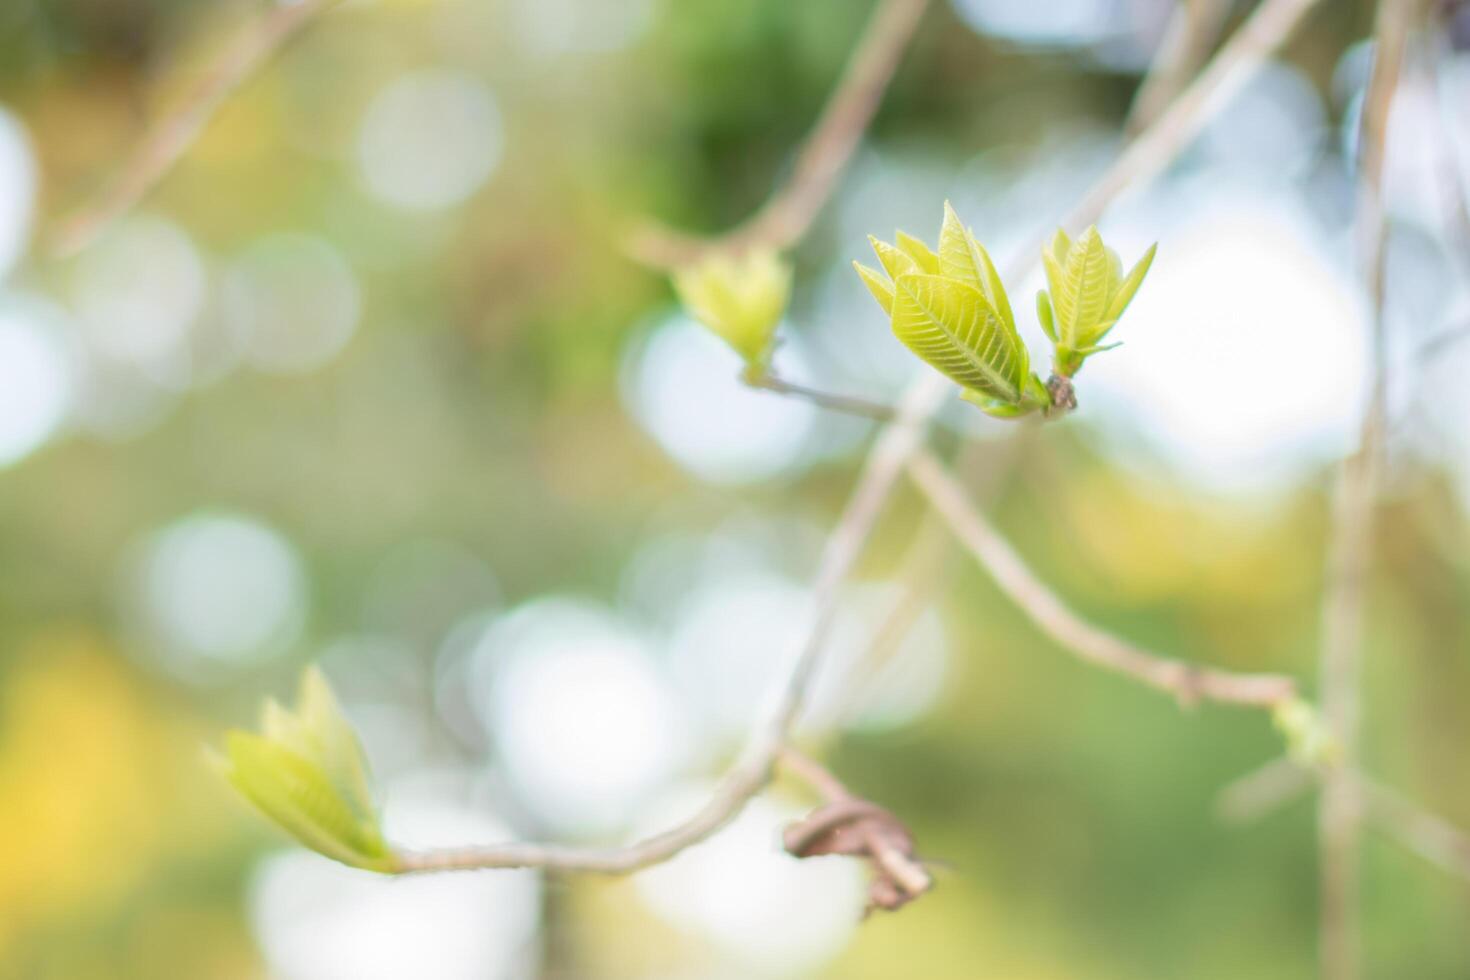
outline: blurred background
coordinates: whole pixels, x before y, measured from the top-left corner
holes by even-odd
[[[501,978],[1303,978],[1315,970],[1315,823],[1309,798],[1242,829],[1213,816],[1218,788],[1279,753],[1280,740],[1258,713],[1179,709],[1167,699],[1081,665],[1041,636],[970,563],[955,558],[896,637],[879,628],[903,596],[923,509],[902,489],[861,565],[802,733],[855,789],[894,808],[943,867],[938,891],[899,913],[861,921],[863,868],[840,859],[798,862],[779,853],[778,826],[811,805],[799,786],[780,783],[714,841],[629,880],[500,873],[380,880],[296,850],[227,792],[201,751],[320,661],[365,737],[393,840],[420,846],[510,838],[620,841],[687,812],[741,744],[799,643],[816,556],[852,484],[872,426],[737,384],[738,359],[680,313],[664,278],[626,259],[619,238],[640,214],[705,232],[736,224],[780,182],[874,8],[867,0],[348,0],[317,21],[231,99],[158,190],[73,258],[50,253],[47,230],[94,194],[240,29],[270,11],[263,0],[5,0],[0,5],[0,978],[34,980],[497,980]],[[1129,263],[1155,240],[1159,258],[1115,339],[1080,379],[1081,412],[1010,452],[1006,427],[957,402],[946,411],[937,444],[978,443],[969,476],[1019,550],[1079,609],[1126,636],[1199,662],[1313,677],[1331,465],[1351,445],[1365,391],[1366,325],[1351,254],[1355,122],[1370,61],[1371,4],[1328,0],[1165,175],[1109,210],[1102,229]],[[779,371],[824,388],[891,401],[917,371],[848,265],[897,226],[932,241],[947,197],[999,259],[1054,221],[1118,150],[1129,105],[1172,12],[1166,0],[935,0],[838,192],[802,244]],[[1467,508],[1470,504],[1470,326],[1470,59],[1439,29],[1416,37],[1393,112],[1388,170],[1393,398],[1388,497],[1371,591],[1364,765],[1452,821],[1470,825]],[[1372,835],[1364,853],[1367,975],[1432,980],[1470,977],[1470,885]],[[1028,300],[1039,280],[1009,285],[1033,352],[1045,349]],[[1227,31],[1252,5],[1224,3]]]

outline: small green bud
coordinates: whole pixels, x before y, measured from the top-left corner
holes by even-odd
[[[237,730],[227,733],[224,752],[213,757],[217,767],[236,789],[265,816],[310,849],[350,866],[386,872],[394,870],[397,862],[383,838],[370,794],[366,761],[358,737],[347,721],[321,672],[313,667],[304,674],[295,713],[270,700],[263,707],[260,734]]]
[[[788,304],[791,284],[791,267],[772,249],[758,249],[737,257],[714,255],[673,273],[673,284],[681,302],[691,315],[726,342],[745,360],[748,370],[763,371],[768,365],[776,330]]]

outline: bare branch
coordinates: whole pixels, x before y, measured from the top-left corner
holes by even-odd
[[[892,407],[857,397],[830,393],[788,381],[769,372],[757,374],[743,374],[742,379],[748,386],[800,398],[821,408],[859,417],[880,421],[891,421],[895,414]]]
[[[1390,105],[1398,84],[1413,6],[1410,0],[1379,0],[1373,68],[1364,101],[1359,142],[1359,188],[1356,229],[1360,274],[1372,307],[1374,375],[1369,403],[1362,419],[1357,452],[1341,468],[1332,525],[1326,585],[1323,600],[1319,679],[1324,722],[1342,750],[1341,765],[1327,772],[1318,811],[1320,866],[1320,963],[1323,980],[1352,980],[1359,975],[1358,870],[1360,795],[1356,782],[1342,774],[1356,769],[1360,705],[1364,586],[1369,567],[1376,495],[1386,419],[1388,364],[1384,310],[1385,243],[1388,228],[1381,193]]]
[[[990,574],[999,588],[1047,635],[1081,659],[1170,694],[1186,707],[1202,700],[1260,708],[1271,707],[1294,695],[1295,685],[1291,678],[1272,674],[1243,674],[1197,666],[1149,652],[1082,619],[1042,583],[992,525],[969,502],[964,490],[931,452],[919,451],[908,463],[909,475],[966,548]]]
[[[1244,823],[1259,819],[1319,781],[1338,777],[1352,783],[1362,803],[1361,816],[1364,822],[1426,860],[1451,873],[1470,880],[1470,835],[1360,771],[1340,768],[1336,773],[1301,766],[1283,756],[1229,784],[1221,793],[1217,806],[1222,818],[1232,823]]]
[[[1286,757],[1281,757],[1233,781],[1222,789],[1216,801],[1216,815],[1224,822],[1237,825],[1253,822],[1294,799],[1312,786],[1313,774]]]
[[[1470,880],[1470,835],[1441,818],[1423,810],[1398,793],[1360,774],[1357,778],[1363,806],[1363,817],[1376,828],[1400,842],[1406,848],[1445,870]]]
[[[1230,0],[1180,0],[1175,5],[1161,42],[1147,73],[1136,94],[1125,127],[1126,132],[1136,133],[1153,121],[1187,83],[1199,65],[1203,63],[1223,27],[1231,6]]]
[[[877,110],[929,0],[880,0],[858,46],[797,158],[788,182],[776,191],[748,220],[720,236],[706,237],[684,234],[651,222],[634,229],[624,245],[629,255],[649,266],[671,268],[697,260],[713,251],[739,252],[757,245],[784,250],[802,237],[832,193],[840,177]]]
[[[86,204],[60,223],[51,236],[51,252],[62,257],[75,254],[97,238],[108,226],[139,203],[156,186],[192,146],[221,105],[312,19],[340,0],[299,0],[277,5],[234,38],[198,85],[144,137],[99,199]]]

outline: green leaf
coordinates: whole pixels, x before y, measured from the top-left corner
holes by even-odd
[[[939,255],[940,273],[949,278],[961,280],[979,289],[986,297],[992,307],[1013,331],[1015,327],[1014,319],[1007,295],[998,273],[986,250],[977,241],[970,230],[964,226],[950,203],[946,201],[944,207],[945,214],[941,230]]]
[[[1157,249],[1157,243],[1151,245],[1144,255],[1117,287],[1110,300],[1105,316],[1108,321],[1116,322],[1128,306],[1150,268]]]
[[[884,311],[891,315],[894,297],[893,284],[888,278],[877,271],[854,261],[853,266],[862,280]]]
[[[895,239],[895,243],[899,249],[911,258],[915,263],[918,271],[928,274],[937,274],[941,272],[940,258],[921,240],[902,231],[897,231]]]
[[[310,733],[317,746],[325,773],[359,817],[371,817],[374,811],[369,784],[364,750],[355,731],[345,717],[322,672],[317,667],[311,667],[304,673],[299,703],[303,727]]]
[[[896,278],[892,325],[895,335],[919,357],[963,387],[1009,403],[1020,403],[1024,380],[1029,369],[1029,357],[1014,330],[1007,327],[980,290],[964,282],[933,275],[909,274]]]
[[[1048,295],[1045,290],[1039,290],[1036,295],[1037,315],[1044,332],[1049,339],[1055,344],[1057,340],[1053,317],[1053,313]]]
[[[869,241],[884,270],[890,278],[895,279],[900,275],[922,271],[914,259],[904,252],[890,244],[870,235]]]
[[[1097,229],[1093,225],[1072,245],[1062,268],[1060,283],[1052,283],[1052,296],[1059,342],[1073,349],[1087,345],[1089,340],[1088,330],[1102,320],[1107,307],[1109,266],[1107,252]]]
[[[307,847],[350,866],[383,871],[390,870],[395,860],[373,822],[362,821],[350,808],[320,767],[283,745],[264,736],[238,731],[229,733],[226,740],[225,775],[235,788],[275,823]]]
[[[790,298],[791,268],[771,249],[759,249],[736,258],[724,255],[715,255],[675,272],[672,277],[673,285],[682,303],[692,316],[736,350],[750,369],[763,370],[774,346],[776,330]]]

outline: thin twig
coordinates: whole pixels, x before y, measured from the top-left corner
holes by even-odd
[[[1203,63],[1225,24],[1231,5],[1230,0],[1179,0],[1175,5],[1156,54],[1136,94],[1125,124],[1125,132],[1136,133],[1152,122],[1188,82],[1199,65]]]
[[[930,451],[919,451],[909,461],[908,470],[916,485],[998,586],[1047,635],[1081,659],[1170,694],[1186,707],[1202,700],[1259,708],[1271,707],[1294,695],[1295,685],[1291,678],[1273,674],[1243,674],[1194,665],[1150,652],[1082,619],[1037,577],[999,533],[971,504],[963,488]]]
[[[880,0],[841,78],[796,159],[789,179],[751,217],[726,233],[711,237],[688,235],[651,222],[634,229],[624,245],[628,255],[651,267],[672,268],[694,261],[713,251],[740,252],[757,244],[783,250],[801,238],[829,197],[877,110],[929,0]]]
[[[1341,468],[1331,530],[1329,560],[1323,603],[1319,675],[1323,720],[1342,753],[1341,763],[1325,777],[1318,813],[1320,865],[1320,963],[1322,980],[1354,980],[1359,974],[1359,790],[1354,781],[1342,775],[1357,767],[1365,579],[1369,568],[1376,493],[1386,419],[1388,363],[1384,309],[1386,218],[1381,193],[1390,105],[1398,84],[1412,10],[1410,0],[1379,0],[1373,66],[1364,102],[1359,143],[1359,187],[1356,232],[1360,274],[1372,308],[1374,371],[1370,399],[1361,423],[1358,450]]]
[[[705,839],[727,824],[767,782],[776,756],[799,715],[835,614],[838,587],[845,579],[913,452],[920,446],[925,428],[952,388],[938,373],[925,372],[900,401],[897,417],[883,427],[875,441],[845,511],[828,540],[813,591],[814,619],[808,640],[786,682],[778,709],[754,736],[743,758],[726,776],[708,803],[694,816],[663,833],[621,848],[587,849],[516,843],[402,855],[402,872],[503,867],[541,867],[553,870],[625,873],[658,863]],[[1284,42],[1315,0],[1266,0],[1169,111],[1137,138],[1071,213],[1069,227],[1088,224],[1124,189],[1155,176],[1260,65],[1266,55]],[[1028,257],[1014,278],[1024,278],[1035,260]]]
[[[893,407],[857,397],[826,392],[786,380],[769,372],[758,374],[743,374],[742,379],[748,386],[800,398],[821,408],[859,417],[880,421],[891,421],[895,415]]]
[[[108,226],[139,203],[155,187],[193,145],[220,106],[311,20],[340,0],[299,0],[277,5],[234,38],[197,86],[144,137],[99,199],[84,205],[58,225],[51,237],[51,252],[62,257],[75,254],[97,238]]]
[[[1311,787],[1313,782],[1312,773],[1286,757],[1280,757],[1231,782],[1220,791],[1216,801],[1216,814],[1224,822],[1237,825],[1250,823],[1291,801]]]
[[[1470,880],[1470,836],[1444,819],[1424,811],[1397,792],[1365,777],[1358,776],[1358,782],[1365,820],[1423,858],[1445,870]]]
[[[1223,790],[1216,806],[1222,818],[1233,823],[1246,823],[1259,819],[1312,786],[1314,782],[1336,777],[1352,783],[1361,801],[1361,816],[1364,823],[1446,871],[1470,880],[1470,835],[1360,771],[1338,767],[1336,772],[1302,766],[1283,756],[1234,781]]]
[[[1444,56],[1424,50],[1429,45],[1421,45],[1420,71],[1425,77],[1424,83],[1432,91],[1436,107],[1440,115],[1439,125],[1432,127],[1431,139],[1437,188],[1443,198],[1444,232],[1446,241],[1457,258],[1462,276],[1470,272],[1470,205],[1460,178],[1461,168],[1457,145],[1451,137],[1451,120],[1443,117],[1443,68]]]

